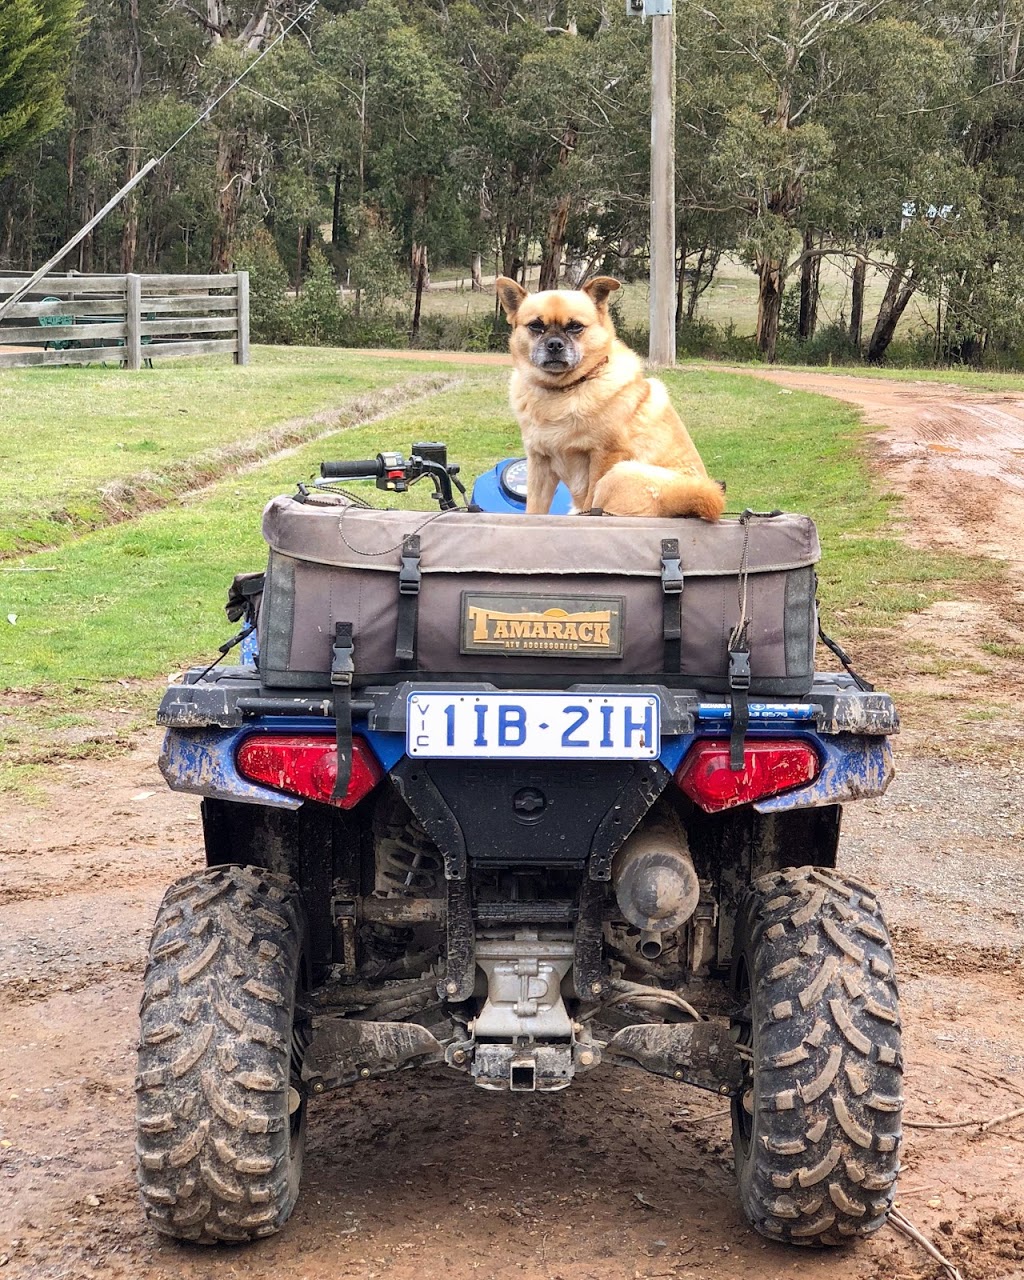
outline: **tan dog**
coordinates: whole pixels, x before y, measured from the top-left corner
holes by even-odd
[[[640,358],[617,339],[607,304],[608,295],[621,285],[611,277],[597,277],[578,291],[546,291],[531,295],[510,278],[498,277],[497,293],[512,327],[510,348],[515,366],[510,385],[510,401],[519,422],[527,458],[527,513],[548,513],[558,481],[565,482],[578,512],[599,508],[611,514],[629,516],[699,516],[712,522],[720,517],[726,504],[722,487],[710,478],[661,381],[644,377]]]

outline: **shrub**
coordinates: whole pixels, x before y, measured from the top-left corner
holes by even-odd
[[[341,345],[344,325],[344,314],[333,269],[321,249],[314,245],[309,252],[307,273],[301,293],[289,309],[289,327],[292,341],[302,345]]]
[[[267,229],[260,227],[242,243],[235,254],[235,269],[248,271],[250,279],[250,329],[252,340],[259,343],[280,343],[289,341],[288,277],[272,237]]]
[[[350,283],[362,292],[362,306],[371,311],[380,311],[387,300],[404,297],[407,286],[406,275],[399,265],[401,245],[396,234],[384,217],[373,209],[365,208],[357,212],[358,229],[355,249],[349,258]]]
[[[504,350],[507,345],[508,327],[503,321],[499,326],[491,315],[448,316],[437,314],[426,314],[421,317],[420,331],[413,345],[418,348],[474,352],[486,352],[492,350]]]

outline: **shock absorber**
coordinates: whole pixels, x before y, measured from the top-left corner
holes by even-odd
[[[401,827],[378,838],[376,849],[378,889],[382,889],[390,896],[431,896],[431,891],[437,888],[442,867],[441,856],[416,821],[412,819]]]

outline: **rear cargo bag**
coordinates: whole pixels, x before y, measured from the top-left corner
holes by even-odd
[[[319,494],[306,501],[279,496],[264,511],[263,530],[270,552],[259,624],[261,678],[267,687],[329,687],[337,623],[351,624],[354,686],[410,678],[410,672],[540,688],[583,682],[634,682],[638,679],[729,692],[730,649],[741,634],[749,651],[751,694],[801,696],[811,687],[817,626],[814,566],[820,554],[815,524],[804,515],[747,513],[712,525],[700,520],[383,511],[359,507],[340,496]]]

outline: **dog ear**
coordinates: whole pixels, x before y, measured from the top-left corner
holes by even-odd
[[[518,309],[527,296],[527,291],[515,281],[507,277],[499,276],[496,281],[496,292],[507,317],[513,319]]]
[[[591,280],[583,286],[583,290],[592,300],[596,306],[601,307],[605,304],[609,294],[621,288],[621,284],[617,279],[606,276],[600,276]]]

